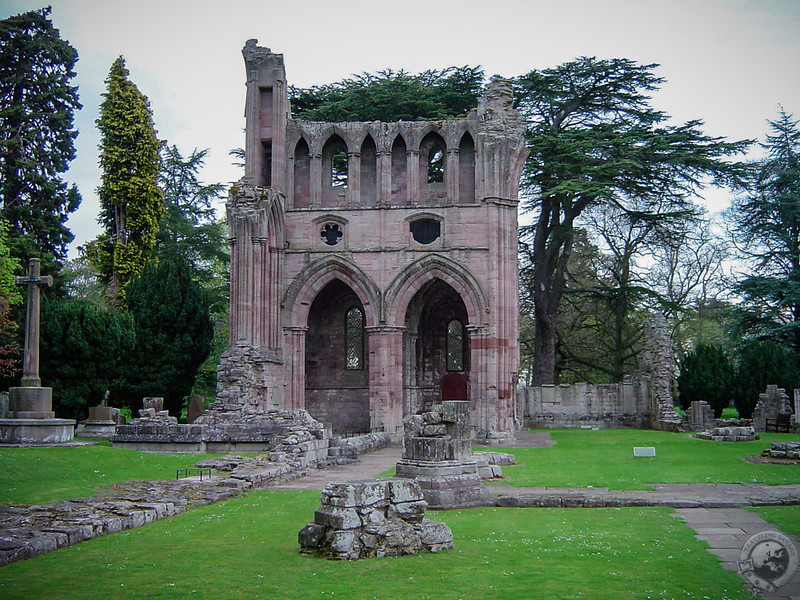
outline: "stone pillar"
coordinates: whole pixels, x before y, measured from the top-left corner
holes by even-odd
[[[304,397],[305,383],[305,339],[308,326],[293,326],[284,328],[287,345],[285,358],[286,362],[284,377],[288,383],[289,389],[287,395],[288,409],[293,410],[305,409]]]
[[[361,175],[361,155],[357,152],[350,152],[347,154],[348,160],[347,185],[346,196],[346,205],[349,207],[356,207],[360,205]]]
[[[420,178],[419,151],[408,149],[407,152],[407,196],[409,205],[414,206],[418,206],[420,202]]]
[[[404,327],[378,326],[367,328],[369,356],[369,382],[370,428],[384,427],[385,432],[394,435],[402,423],[404,407],[403,396],[403,337]]]
[[[378,197],[378,206],[387,206],[391,204],[391,160],[392,156],[391,151],[377,151],[377,175]]]
[[[493,505],[488,489],[484,488],[477,472],[477,461],[471,454],[471,442],[470,403],[461,401],[447,401],[433,407],[430,412],[409,416],[404,419],[404,446],[403,457],[396,465],[397,477],[413,479],[417,481],[430,508],[437,509],[463,508]]]
[[[310,207],[316,209],[320,208],[322,200],[322,155],[318,153],[310,154]]]
[[[447,194],[450,201],[457,204],[459,200],[459,177],[460,173],[459,160],[459,153],[458,148],[448,148],[446,155],[445,169],[447,189]]]

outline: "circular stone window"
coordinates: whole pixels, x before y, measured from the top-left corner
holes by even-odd
[[[338,244],[343,235],[340,225],[336,223],[326,223],[320,233],[321,237],[325,243],[330,246],[334,246]]]
[[[441,226],[439,221],[434,219],[420,219],[410,223],[410,230],[414,240],[421,244],[430,244],[440,237],[441,231]]]

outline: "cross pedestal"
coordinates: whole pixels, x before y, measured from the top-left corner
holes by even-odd
[[[16,284],[28,284],[27,316],[23,368],[23,374],[20,387],[9,388],[9,409],[4,419],[0,419],[0,443],[23,444],[40,444],[59,443],[72,441],[75,421],[67,419],[56,419],[52,407],[52,388],[41,386],[39,371],[40,287],[44,285],[51,286],[53,277],[40,275],[40,259],[31,258],[28,273],[22,277],[16,277]]]

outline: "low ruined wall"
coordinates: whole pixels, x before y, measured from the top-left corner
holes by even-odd
[[[518,388],[518,400],[523,412],[524,426],[532,428],[578,428],[582,426],[594,426],[602,428],[650,428],[654,426],[656,416],[650,388],[646,380],[616,384],[599,384],[595,385],[583,383]]]

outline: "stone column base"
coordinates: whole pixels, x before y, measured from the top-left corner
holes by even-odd
[[[42,419],[12,418],[10,419],[0,419],[0,443],[7,444],[53,444],[69,442],[73,441],[73,434],[76,421],[68,419]]]
[[[117,423],[114,421],[86,421],[83,425],[79,425],[75,432],[76,435],[80,437],[103,439],[110,439],[115,433]]]
[[[46,387],[13,387],[9,389],[9,410],[7,414],[8,418],[29,419],[52,419],[56,416],[52,410],[52,388]]]
[[[489,491],[482,485],[482,481],[477,472],[477,461],[473,459],[446,461],[418,461],[403,459],[396,463],[396,476],[416,480],[430,509],[439,510],[462,508],[469,508],[495,505]]]

